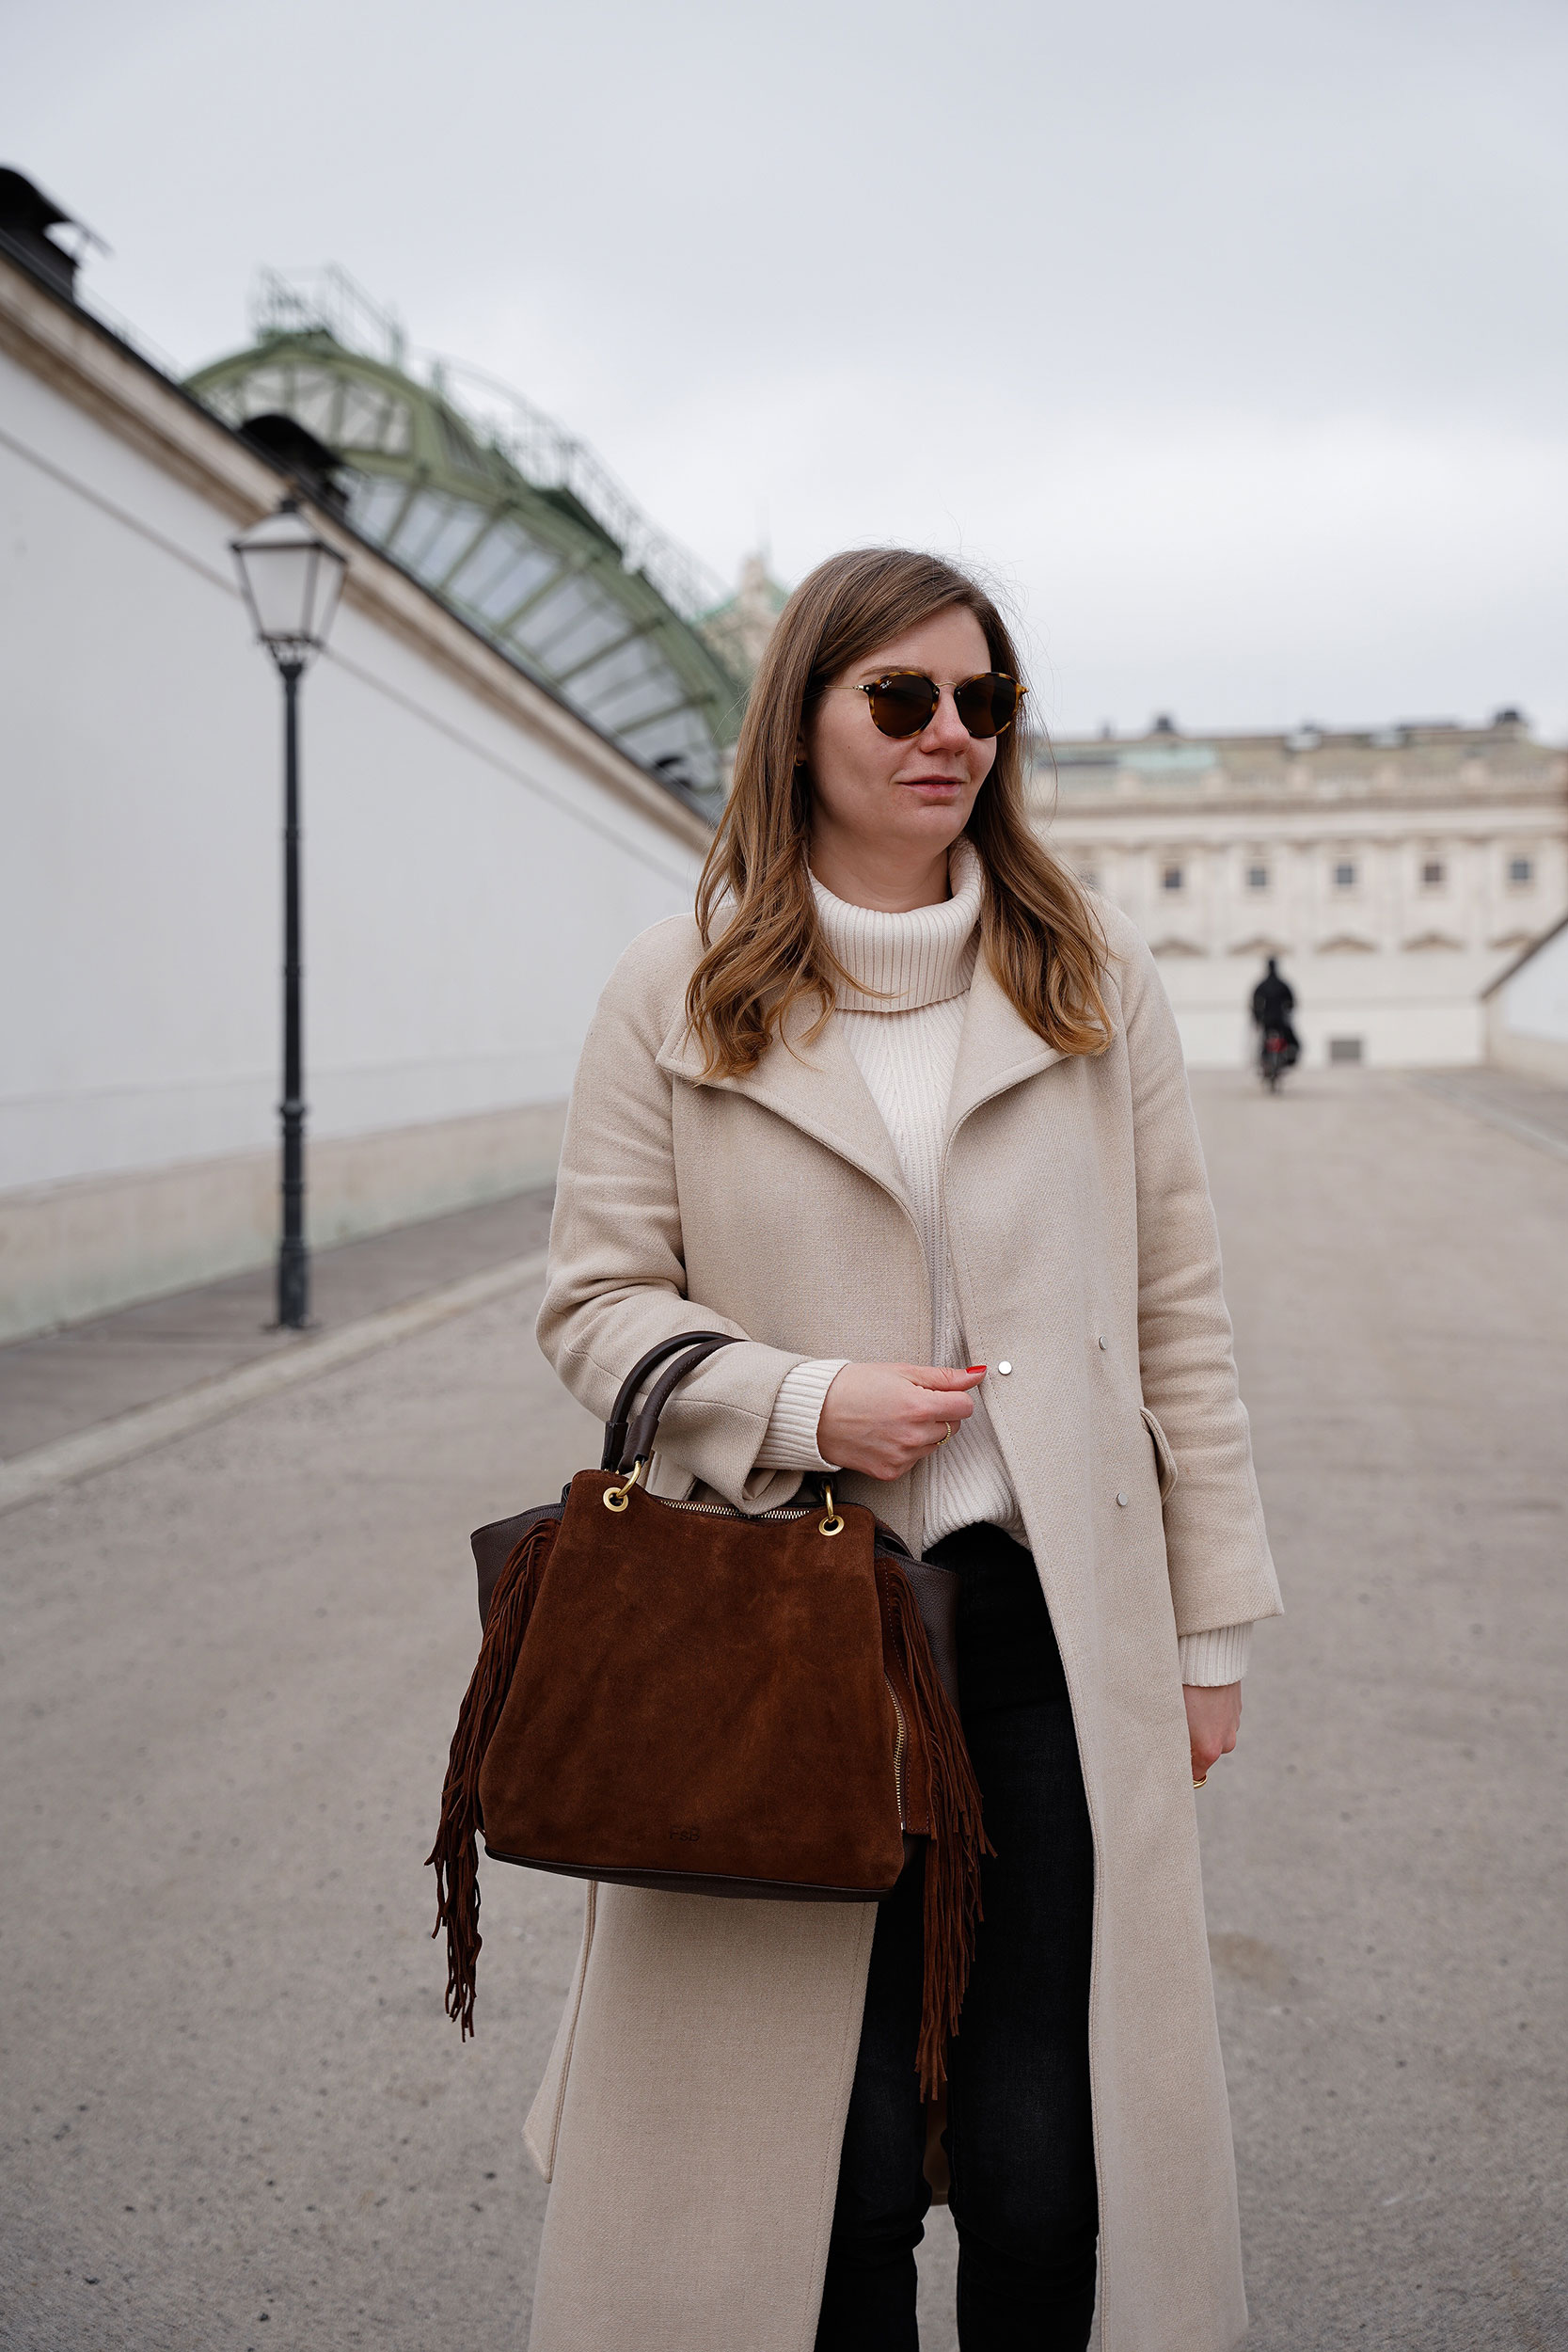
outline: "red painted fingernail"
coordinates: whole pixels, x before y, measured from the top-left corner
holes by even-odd
[[[984,1372],[987,1370],[987,1366],[983,1364],[972,1365],[966,1368],[970,1373]]]

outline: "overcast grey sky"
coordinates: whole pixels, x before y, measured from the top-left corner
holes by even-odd
[[[985,565],[1024,611],[1041,713],[1058,729],[1140,725],[1167,708],[1188,728],[1484,715],[1514,700],[1549,734],[1567,736],[1568,10],[1560,0],[1101,0],[1068,8],[1053,0],[798,0],[790,7],[580,0],[563,6],[277,0],[261,15],[200,0],[53,0],[49,8],[6,0],[0,151],[110,240],[87,284],[188,367],[240,344],[254,268],[337,262],[404,315],[414,340],[498,373],[591,440],[657,521],[727,575],[766,530],[775,570],[791,581],[834,547],[878,539],[937,546]]]

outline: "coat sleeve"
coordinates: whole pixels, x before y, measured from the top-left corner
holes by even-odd
[[[1218,1236],[1176,1022],[1148,946],[1134,937],[1121,949],[1121,995],[1132,1087],[1137,1214],[1139,1354],[1143,1398],[1165,1432],[1179,1474],[1164,1506],[1166,1550],[1179,1636],[1278,1615],[1282,1609],[1251,1455],[1249,1423],[1239,1395],[1230,1320],[1222,1295]]]
[[[778,1506],[797,1491],[801,1470],[756,1466],[778,1392],[800,1356],[751,1341],[732,1318],[688,1295],[673,1123],[673,1079],[656,1064],[678,995],[661,966],[672,960],[657,930],[633,944],[606,986],[583,1048],[568,1111],[552,1221],[546,1291],[537,1324],[538,1343],[562,1383],[596,1419],[607,1420],[617,1390],[629,1368],[658,1341],[686,1330],[723,1330],[747,1343],[719,1351],[682,1384],[661,1417],[656,1486],[663,1493],[684,1494],[695,1480],[748,1512]]]

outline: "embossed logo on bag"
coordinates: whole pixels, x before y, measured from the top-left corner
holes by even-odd
[[[674,1827],[669,1833],[671,1840],[681,1842],[698,1842],[701,1835],[700,1829],[693,1827]]]

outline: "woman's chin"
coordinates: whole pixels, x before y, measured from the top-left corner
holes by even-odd
[[[958,794],[939,795],[902,786],[892,817],[895,835],[933,845],[949,843],[962,832],[970,810],[966,795]]]

